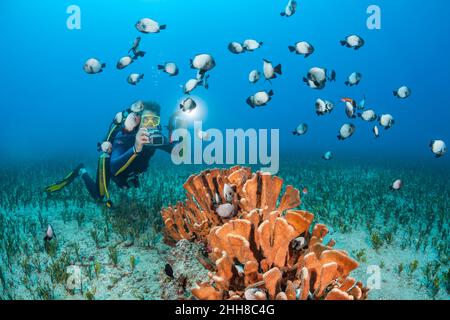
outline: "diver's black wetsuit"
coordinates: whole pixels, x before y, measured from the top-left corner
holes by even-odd
[[[134,147],[137,130],[128,134],[122,130],[116,135],[113,144],[110,161],[104,163],[108,167],[102,172],[107,172],[109,177],[102,177],[100,167],[102,162],[99,160],[99,168],[97,172],[97,177],[95,182],[86,172],[82,174],[82,178],[91,196],[96,200],[102,200],[105,195],[101,191],[101,179],[103,178],[106,185],[106,194],[110,177],[115,182],[117,186],[121,188],[138,187],[139,185],[138,176],[148,170],[149,162],[156,150],[160,149],[169,153],[171,152],[175,144],[169,144],[157,147],[146,145],[140,153],[134,152]],[[109,198],[108,193],[105,197]]]

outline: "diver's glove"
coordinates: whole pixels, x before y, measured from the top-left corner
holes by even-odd
[[[140,128],[137,134],[136,135],[134,148],[134,152],[136,153],[140,153],[143,149],[144,145],[149,144],[150,142],[149,137],[149,133],[147,129],[145,128]]]
[[[106,141],[101,144],[101,151],[105,153],[110,154],[112,153],[112,143],[108,141]]]

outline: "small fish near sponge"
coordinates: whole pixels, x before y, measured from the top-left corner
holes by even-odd
[[[282,178],[259,172],[253,173],[249,168],[235,167],[228,170],[208,170],[190,177],[184,186],[187,191],[188,198],[185,203],[178,203],[177,206],[164,209],[162,213],[165,224],[166,241],[176,242],[181,239],[203,242],[208,249],[211,268],[208,282],[200,283],[192,291],[194,298],[203,300],[362,300],[367,298],[368,290],[362,283],[350,277],[350,273],[358,267],[358,263],[342,250],[333,249],[335,242],[331,239],[324,245],[323,240],[328,233],[328,228],[322,224],[311,225],[315,216],[307,211],[295,210],[301,203],[299,191],[291,186],[286,186],[284,195],[279,199],[283,185]],[[233,204],[234,212],[227,217],[221,217],[214,211],[222,204]]]

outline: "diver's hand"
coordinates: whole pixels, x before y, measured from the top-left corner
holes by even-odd
[[[144,145],[150,143],[148,130],[145,128],[141,128],[136,135],[135,144],[135,152],[140,153],[142,150]]]

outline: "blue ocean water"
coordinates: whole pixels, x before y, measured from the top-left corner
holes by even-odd
[[[105,133],[113,115],[138,99],[158,101],[163,107],[163,121],[176,109],[183,94],[180,85],[196,74],[189,66],[189,59],[200,53],[211,53],[218,64],[211,74],[209,91],[200,87],[192,94],[203,101],[203,128],[279,128],[281,151],[299,151],[302,156],[320,157],[323,152],[331,150],[341,159],[367,159],[380,158],[384,161],[416,159],[440,166],[448,162],[448,158],[435,160],[428,147],[431,139],[449,140],[450,135],[447,87],[450,64],[448,57],[450,23],[446,17],[450,4],[446,1],[363,1],[349,0],[299,1],[298,12],[293,17],[284,18],[279,15],[287,1],[249,0],[239,2],[220,0],[214,2],[201,0],[179,1],[29,1],[1,1],[1,24],[3,49],[0,53],[2,64],[1,107],[4,120],[0,129],[2,140],[0,154],[3,159],[32,159],[36,157],[69,158],[95,157],[95,146]],[[357,132],[350,140],[341,143],[336,138],[340,126],[347,121],[340,98],[349,96],[358,101],[366,96],[366,105],[380,113],[392,113],[397,123],[379,139],[374,139],[370,125],[356,119]],[[314,65],[336,70],[337,82],[328,84],[323,91],[310,90],[302,81],[302,77]],[[270,83],[263,80],[255,85],[248,84],[247,73],[256,68],[261,69],[263,58],[282,64],[284,74]],[[116,70],[115,65],[119,58],[125,55],[135,37],[142,35],[141,49],[148,52],[147,56],[123,70]],[[264,42],[263,48],[252,53],[233,55],[226,48],[230,41],[242,41],[248,37]],[[273,89],[275,96],[268,106],[252,110],[245,102],[246,98],[261,89]],[[134,24],[142,17],[150,17],[169,27],[160,33],[144,35],[135,30]],[[373,3],[381,7],[381,30],[369,30],[366,25],[367,7]],[[290,53],[287,47],[301,40],[309,41],[317,50],[307,59]],[[81,70],[84,60],[94,56],[108,65],[102,74],[88,75]],[[314,111],[314,102],[318,97],[336,102],[336,110],[329,116],[317,117]],[[66,25],[68,6],[75,4],[81,8],[81,30],[69,30]],[[341,47],[339,41],[353,32],[366,39],[366,45],[357,51]],[[180,68],[180,76],[171,78],[156,69],[156,65],[173,60]],[[359,86],[348,88],[343,83],[352,71],[360,71],[364,76]],[[412,96],[405,100],[396,99],[391,92],[402,85],[410,86]],[[145,73],[145,79],[137,86],[128,85],[126,78],[130,72]],[[290,133],[300,122],[308,123],[310,130],[306,136],[296,137]]]

